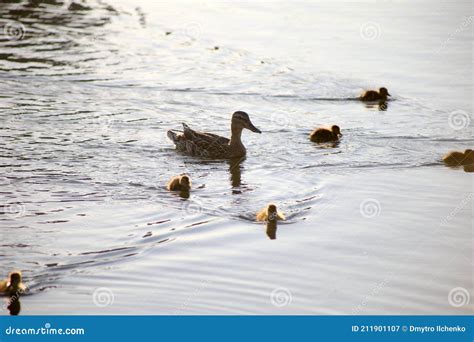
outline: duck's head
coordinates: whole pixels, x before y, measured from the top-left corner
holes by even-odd
[[[340,136],[342,135],[340,131],[340,127],[336,125],[332,125],[334,126],[331,126],[331,130],[335,135]]]
[[[258,128],[254,126],[252,122],[250,120],[249,115],[245,112],[241,111],[237,111],[233,113],[231,124],[232,130],[241,130],[245,128],[250,130],[253,132],[258,133],[262,133]]]
[[[472,149],[466,149],[465,151],[465,155],[471,154],[473,151]]]
[[[182,175],[179,180],[179,183],[182,189],[189,190],[190,190],[191,186],[191,181],[188,175]]]
[[[387,88],[383,87],[379,88],[379,94],[383,96],[391,96],[388,92]]]
[[[268,218],[269,221],[273,221],[277,219],[278,214],[277,212],[277,208],[275,204],[269,204],[267,208],[267,212]]]
[[[15,287],[17,287],[22,281],[22,276],[20,271],[14,271],[10,273],[9,278],[10,286]]]

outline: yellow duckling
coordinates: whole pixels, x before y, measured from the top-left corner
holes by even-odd
[[[285,220],[284,214],[278,211],[275,204],[270,204],[257,213],[256,217],[257,221],[265,221],[267,226],[266,232],[267,236],[271,239],[276,239],[277,223],[278,220]]]
[[[276,222],[274,221],[280,220],[284,220],[286,219],[283,213],[278,211],[276,205],[274,204],[270,204],[257,213],[256,217],[257,221]]]
[[[309,136],[310,140],[317,143],[332,142],[338,141],[340,136],[342,136],[339,126],[335,125],[333,125],[330,129],[326,128],[322,128],[322,127],[314,130]]]
[[[465,152],[452,151],[445,155],[443,158],[444,163],[449,166],[461,166],[470,165],[474,164],[474,151],[471,149],[466,149]]]
[[[171,191],[183,191],[187,192],[190,191],[191,187],[191,181],[188,175],[180,175],[179,176],[175,176],[170,179],[167,185],[167,189]]]
[[[22,276],[20,271],[14,271],[12,272],[11,272],[8,279],[1,280],[0,283],[0,293],[12,295],[14,295],[25,291],[27,288],[22,282]]]
[[[386,101],[388,96],[391,96],[388,92],[387,88],[382,87],[378,90],[380,91],[373,90],[369,90],[364,92],[359,98],[360,100],[365,101],[380,101],[378,100]]]

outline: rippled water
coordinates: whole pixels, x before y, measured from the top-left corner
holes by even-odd
[[[449,150],[473,148],[472,97],[472,8],[470,3],[431,2],[428,11],[425,3],[383,2],[336,3],[310,2],[285,5],[279,2],[243,3],[205,2],[194,3],[112,2],[17,1],[0,4],[0,94],[1,204],[0,274],[6,276],[11,269],[22,269],[30,291],[21,301],[23,314],[467,314],[473,304],[452,305],[452,289],[472,289],[472,174],[442,166],[440,157]],[[187,121],[190,126],[228,136],[231,112],[244,109],[264,134],[243,133],[248,158],[239,162],[201,160],[176,153],[165,132]],[[254,222],[255,213],[273,201],[289,218],[277,226],[276,241],[268,238],[265,225]],[[339,146],[317,146],[306,138],[313,127],[338,123],[344,135]],[[394,97],[385,108],[352,100],[364,88],[387,86]],[[182,172],[190,173],[195,187],[187,200],[164,190],[167,179]]]

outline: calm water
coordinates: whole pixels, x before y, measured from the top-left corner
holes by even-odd
[[[300,2],[288,5],[278,2],[233,2],[159,3],[143,1],[86,2],[79,5],[19,1],[0,4],[1,31],[0,42],[0,177],[1,185],[0,276],[6,276],[11,269],[22,269],[30,291],[21,301],[21,314],[467,314],[474,308],[464,297],[473,289],[472,238],[473,175],[441,165],[441,156],[449,150],[473,148],[472,97],[472,3],[368,1],[338,3]],[[185,121],[192,127],[228,136],[231,112],[244,109],[264,134],[243,133],[249,155],[240,163],[205,161],[177,154],[165,133]],[[289,219],[278,226],[276,241],[267,238],[265,226],[253,221],[256,211],[274,201]],[[338,124],[345,136],[337,147],[318,147],[306,138],[311,129],[319,125]],[[386,86],[394,97],[385,110],[350,100],[365,88]],[[170,176],[188,171],[195,187],[187,201],[163,189]],[[3,304],[1,314],[10,314]]]

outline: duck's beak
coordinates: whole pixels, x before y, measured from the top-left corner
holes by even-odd
[[[248,126],[247,128],[253,132],[258,133],[263,133],[256,127],[255,127],[251,121],[248,122]]]
[[[391,96],[391,94],[387,92],[387,96]]]

